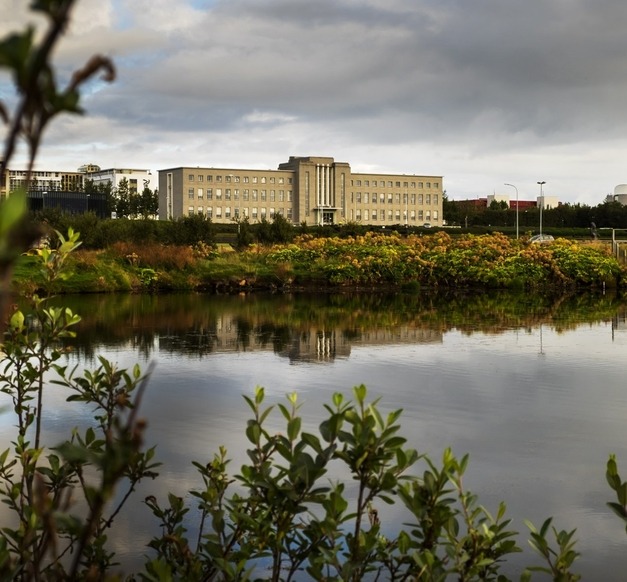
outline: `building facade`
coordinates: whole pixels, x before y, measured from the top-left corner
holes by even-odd
[[[246,217],[253,223],[270,218],[279,213],[292,223],[314,225],[342,224],[351,221],[374,225],[397,225],[420,226],[427,224],[442,225],[442,177],[398,174],[353,173],[348,163],[335,161],[332,157],[299,157],[291,156],[287,162],[279,164],[278,170],[234,169],[202,167],[178,167],[159,171],[159,218],[166,220],[202,213],[216,223],[226,223]]]
[[[146,187],[151,185],[153,190],[157,185],[150,183],[153,177],[151,171],[143,169],[132,169],[114,168],[102,170],[99,166],[92,164],[87,164],[82,166],[76,171],[46,170],[39,170],[31,172],[31,180],[29,188],[30,193],[42,192],[84,192],[86,180],[92,180],[95,186],[110,183],[113,190],[118,188],[123,179],[127,179],[130,192],[141,192]],[[19,170],[7,168],[0,178],[0,196],[5,197],[18,190],[26,187],[28,170]]]

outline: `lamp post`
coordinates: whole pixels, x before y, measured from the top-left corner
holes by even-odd
[[[547,182],[543,181],[539,181],[536,183],[540,185],[540,206],[539,225],[539,229],[540,239],[542,236],[542,217],[544,201],[543,198],[543,185]]]
[[[508,183],[503,184],[514,188],[516,192],[516,239],[519,239],[519,203],[518,190],[516,186],[512,184]]]
[[[46,191],[42,191],[42,209],[45,210],[46,206],[46,204],[45,199],[48,192]]]

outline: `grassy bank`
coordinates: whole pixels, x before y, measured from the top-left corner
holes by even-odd
[[[500,234],[451,237],[444,231],[430,235],[369,234],[341,239],[303,236],[288,244],[250,247],[247,251],[235,252],[230,246],[141,244],[117,243],[104,250],[80,250],[69,257],[69,274],[53,291],[58,293],[129,292],[153,292],[183,290],[229,291],[277,288],[319,287],[334,288],[342,287],[489,288],[517,289],[614,287],[623,285],[625,270],[609,252],[607,246],[559,239],[550,244],[531,244],[525,240],[515,240]],[[18,291],[43,285],[32,258],[25,255],[16,267],[15,284]]]

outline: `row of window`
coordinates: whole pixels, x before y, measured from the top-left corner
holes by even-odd
[[[406,204],[416,205],[416,200],[419,205],[425,204],[429,205],[432,204],[437,205],[439,201],[439,194],[417,194],[413,193],[409,195],[405,194],[401,197],[401,193],[382,193],[378,194],[374,192],[371,194],[367,192],[357,192],[351,195],[351,203],[361,203],[368,204],[368,203],[377,204],[378,199],[381,204],[385,204],[387,199],[387,204],[400,204],[402,202]]]
[[[385,221],[387,216],[387,222],[395,221],[398,223],[408,220],[408,212],[397,210],[396,211],[390,210],[371,210],[365,209],[363,212],[358,208],[355,213],[355,220],[359,221],[364,220],[381,221]],[[428,210],[411,210],[409,213],[409,220],[413,222],[432,221],[437,222],[439,219],[439,213],[436,209],[432,211]]]
[[[263,207],[261,208],[254,207],[250,209],[248,208],[215,207],[207,206],[207,208],[188,206],[188,215],[192,216],[195,214],[204,215],[208,218],[223,219],[237,219],[241,216],[250,218],[254,220],[261,218],[272,218],[277,214],[285,216],[288,220],[292,220],[292,208],[285,209],[281,208],[276,209]]]
[[[277,214],[283,215],[289,220],[293,218],[292,209],[257,207],[248,208],[230,207],[201,207],[188,206],[188,215],[200,214],[214,219],[237,219],[241,216],[256,220],[260,218],[271,218]],[[363,210],[357,209],[355,213],[355,220],[359,221],[363,220],[382,221],[395,222],[407,221],[416,222],[431,221],[438,222],[440,213],[436,210],[412,210],[408,211],[392,210]]]
[[[383,180],[365,180],[355,179],[351,181],[351,186],[358,187],[364,186],[381,187],[389,187],[387,188],[395,187],[399,188],[401,185],[401,181]],[[430,189],[432,188],[437,189],[439,188],[439,182],[416,182],[414,181],[410,182],[404,181],[402,183],[402,187],[407,188],[415,188],[417,187],[421,189],[425,188]]]
[[[240,193],[242,201],[256,200],[275,202],[292,202],[292,191],[278,190],[269,190],[243,189],[241,192],[239,189],[205,188],[188,188],[188,200],[201,199],[206,198],[208,200],[216,199],[217,200],[240,200]]]
[[[283,184],[285,183],[290,184],[294,183],[291,177],[286,179],[283,177],[259,177],[255,176],[251,177],[245,176],[242,177],[233,175],[228,175],[224,176],[220,175],[188,174],[188,181],[192,182],[196,181],[200,183],[205,181],[210,183],[215,181],[215,182],[220,183],[224,181],[226,183],[241,183],[258,183]]]

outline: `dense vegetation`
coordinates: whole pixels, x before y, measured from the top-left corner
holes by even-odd
[[[210,245],[204,242],[201,221],[194,219],[169,227],[173,239],[186,240],[189,244],[178,244],[117,242],[102,250],[79,250],[69,258],[69,276],[56,284],[55,292],[155,291],[174,290],[241,290],[265,288],[289,289],[318,287],[431,288],[573,289],[618,287],[624,283],[624,269],[603,243],[583,243],[560,239],[550,244],[533,244],[525,240],[515,240],[500,234],[451,236],[442,231],[429,235],[402,235],[395,232],[340,238],[323,238],[304,235],[284,244],[252,245],[237,253],[228,245]],[[32,259],[25,257],[19,261],[16,273],[17,288],[34,290],[41,287],[42,279],[31,269]]]

